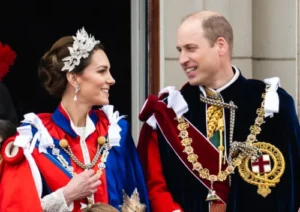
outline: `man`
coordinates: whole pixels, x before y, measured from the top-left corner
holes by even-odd
[[[233,34],[231,26],[225,18],[220,14],[208,11],[202,11],[190,15],[183,20],[177,32],[177,48],[179,52],[179,61],[189,81],[179,92],[170,87],[163,90],[159,98],[152,96],[148,98],[140,114],[140,119],[146,122],[141,131],[138,147],[145,173],[152,210],[156,212],[176,212],[183,211],[187,212],[246,211],[281,211],[290,212],[297,211],[300,205],[300,141],[300,129],[292,97],[282,89],[278,88],[279,82],[278,78],[269,79],[264,82],[256,80],[248,80],[244,78],[239,70],[231,64],[231,60],[233,45]]]

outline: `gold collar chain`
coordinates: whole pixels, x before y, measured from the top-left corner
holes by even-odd
[[[89,164],[85,164],[80,161],[79,160],[74,154],[71,149],[69,145],[65,148],[62,149],[71,157],[71,158],[77,165],[83,169],[92,169],[95,165],[98,160],[99,157],[102,150],[104,149],[105,145],[103,145],[97,144],[97,150],[95,155],[91,163]]]
[[[203,167],[201,163],[198,160],[198,155],[194,153],[194,150],[192,146],[193,139],[189,137],[187,129],[189,127],[189,123],[182,117],[177,117],[178,125],[177,127],[179,131],[180,131],[179,136],[182,140],[181,141],[182,146],[184,146],[184,151],[187,155],[187,160],[191,163],[193,167],[193,171],[196,170],[199,174],[200,178],[205,179],[210,181],[211,183],[210,189],[207,197],[207,201],[211,201],[220,200],[215,191],[213,187],[213,183],[217,181],[218,181],[222,182],[226,180],[228,176],[233,173],[234,169],[241,164],[242,158],[239,157],[233,160],[232,163],[228,163],[228,166],[224,169],[226,170],[219,170],[218,174],[217,175],[211,174],[210,173],[209,169]]]
[[[77,165],[84,169],[92,169],[95,165],[102,151],[103,151],[100,161],[98,165],[98,169],[96,173],[99,179],[100,178],[106,166],[105,164],[107,160],[108,155],[111,148],[109,144],[109,140],[104,137],[105,136],[100,136],[97,140],[98,143],[97,147],[97,151],[95,156],[91,164],[87,164],[87,165],[81,163],[74,154],[68,144],[67,140],[63,139],[59,142],[59,144],[62,148],[71,158]],[[76,175],[76,174],[73,167],[69,165],[65,158],[60,154],[60,150],[53,145],[53,146],[49,147],[52,149],[52,154],[56,156],[57,159],[61,164],[72,176]],[[88,207],[92,207],[92,205],[96,203],[94,201],[93,196],[94,195],[87,197],[88,205]],[[68,150],[66,149],[68,146]]]
[[[263,100],[260,106],[256,111],[257,116],[255,120],[255,123],[251,126],[250,127],[250,133],[247,137],[246,141],[245,142],[241,142],[235,141],[232,143],[230,147],[229,160],[230,161],[238,155],[241,155],[243,159],[244,158],[248,157],[252,157],[252,160],[255,160],[260,157],[261,153],[258,148],[254,145],[253,144],[257,139],[257,135],[261,133],[261,125],[266,122],[264,120],[264,115],[265,95],[269,88],[267,84],[265,91],[267,91],[261,95],[263,96],[261,96]]]
[[[95,165],[102,151],[103,151],[98,168],[97,173],[100,177],[102,173],[102,171],[105,167],[105,163],[107,160],[108,155],[111,148],[109,144],[109,140],[102,136],[98,138],[97,152],[91,164],[86,164],[86,165],[79,161],[72,151],[67,142],[64,138],[59,143],[59,144],[62,148],[71,158],[78,166],[84,169],[92,169]],[[53,145],[53,146],[49,147],[52,149],[52,154],[56,156],[57,159],[66,170],[73,176],[76,174],[73,167],[68,164],[64,157],[60,154],[60,150]]]
[[[230,109],[230,133],[229,138],[230,152],[228,160],[228,165],[224,170],[220,170],[217,175],[211,174],[209,170],[203,167],[201,163],[198,160],[198,155],[194,153],[194,150],[192,146],[193,139],[188,136],[187,128],[189,127],[189,123],[182,117],[177,117],[178,125],[177,127],[180,132],[178,136],[182,139],[181,142],[182,146],[184,146],[184,151],[187,155],[187,159],[193,166],[193,170],[196,170],[199,174],[200,178],[208,180],[211,182],[211,187],[207,199],[208,201],[219,200],[219,198],[216,194],[213,188],[213,183],[217,181],[223,182],[232,174],[236,167],[240,165],[245,157],[254,155],[257,156],[259,155],[256,147],[252,145],[252,144],[256,138],[256,135],[260,133],[261,129],[260,127],[263,122],[264,108],[263,110],[264,104],[265,92],[262,97],[263,97],[263,101],[260,108],[257,109],[258,116],[255,121],[255,124],[250,127],[250,133],[248,137],[246,142],[233,142],[233,136],[235,121],[235,111],[237,107],[232,101],[228,104],[216,99],[209,98],[205,97],[201,94],[199,99],[203,102],[207,104]],[[236,144],[241,143],[241,145],[247,145],[247,148],[240,152],[235,151],[240,149],[238,145]]]
[[[175,118],[179,123],[177,127],[180,131],[179,136],[182,140],[181,141],[182,146],[184,146],[184,152],[188,155],[187,158],[189,162],[193,165],[193,170],[195,170],[199,172],[199,176],[204,179],[206,179],[213,182],[217,181],[221,181],[221,182],[226,180],[228,175],[232,173],[233,173],[235,167],[239,165],[242,159],[238,160],[234,160],[232,164],[229,164],[225,170],[218,173],[218,175],[214,175],[210,174],[210,172],[206,167],[205,169],[199,161],[198,163],[198,155],[194,153],[194,150],[192,146],[193,139],[189,137],[187,129],[189,127],[189,123],[182,117]]]

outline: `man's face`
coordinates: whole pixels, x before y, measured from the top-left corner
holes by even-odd
[[[218,49],[216,45],[212,46],[204,35],[201,22],[198,20],[193,19],[191,20],[187,20],[182,23],[177,32],[177,48],[180,54],[179,57],[179,62],[188,78],[190,84],[200,86],[198,85],[206,86],[210,87],[214,80],[215,80],[219,65],[219,58]]]

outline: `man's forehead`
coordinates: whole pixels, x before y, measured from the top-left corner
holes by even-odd
[[[178,29],[177,36],[177,45],[184,46],[182,45],[193,44],[193,43],[196,44],[203,36],[203,31],[201,27],[201,26],[196,27],[188,26],[180,29]]]
[[[180,35],[182,34],[183,35],[187,34],[196,35],[202,34],[203,29],[202,28],[202,22],[198,20],[194,19],[192,20],[187,20],[182,23],[179,27],[177,31],[177,34]]]
[[[180,24],[179,29],[183,29],[196,28],[202,28],[202,19],[192,18],[188,18],[190,19],[187,19]]]

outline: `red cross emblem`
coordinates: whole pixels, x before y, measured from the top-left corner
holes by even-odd
[[[252,169],[253,172],[256,173],[266,173],[271,171],[271,165],[270,156],[266,154],[263,155],[257,159],[257,161],[251,163]]]

